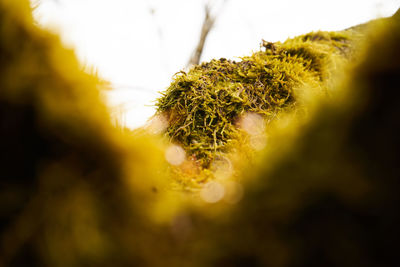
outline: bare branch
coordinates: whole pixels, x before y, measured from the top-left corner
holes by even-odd
[[[208,36],[215,23],[216,19],[216,17],[215,16],[211,14],[211,7],[210,3],[209,3],[205,5],[205,17],[202,26],[198,43],[187,65],[187,67],[198,64],[200,63],[200,59],[203,52],[205,43]],[[221,11],[223,6],[227,1],[228,0],[224,0],[222,5],[219,11],[220,11]],[[220,13],[218,11],[217,15]]]
[[[201,55],[202,54],[207,37],[215,22],[215,18],[211,14],[209,5],[205,5],[205,17],[202,26],[199,40],[197,45],[187,65],[189,67],[193,65],[199,64]]]

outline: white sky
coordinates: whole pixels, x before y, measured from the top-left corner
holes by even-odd
[[[36,19],[42,24],[59,33],[65,44],[76,49],[78,56],[84,63],[95,67],[101,76],[108,80],[114,85],[115,89],[109,93],[109,103],[121,117],[126,126],[133,128],[144,124],[149,117],[154,114],[154,100],[160,95],[156,92],[165,90],[169,85],[172,75],[184,68],[198,40],[203,19],[206,0],[40,0],[40,5],[35,12]],[[208,38],[201,61],[222,57],[236,59],[259,49],[261,39],[272,41],[283,41],[289,37],[317,30],[340,30],[382,16],[391,16],[400,6],[400,0],[246,0],[228,0],[221,9],[222,0],[213,0],[219,15],[215,25]]]

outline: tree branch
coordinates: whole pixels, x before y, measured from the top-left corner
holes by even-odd
[[[214,25],[215,21],[215,17],[211,15],[210,6],[206,4],[205,9],[205,17],[203,23],[199,40],[197,45],[187,65],[187,67],[189,67],[193,65],[199,64],[206,40],[209,33]]]

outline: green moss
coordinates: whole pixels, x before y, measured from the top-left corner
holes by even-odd
[[[398,261],[397,245],[399,236],[398,225],[400,218],[398,207],[400,203],[399,189],[400,128],[398,99],[400,95],[400,14],[399,17],[375,24],[364,46],[360,49],[356,66],[348,73],[344,83],[331,99],[322,99],[311,113],[308,121],[293,120],[289,125],[274,130],[270,137],[270,142],[258,166],[247,170],[244,197],[232,210],[214,217],[199,226],[194,232],[199,232],[197,242],[204,245],[190,257],[197,259],[198,266],[297,266],[395,266]],[[197,211],[194,220],[212,212],[216,207],[208,206],[205,210]]]
[[[158,114],[166,114],[169,124],[166,133],[172,141],[181,144],[189,155],[195,156],[202,167],[208,167],[215,157],[217,151],[224,153],[230,150],[242,133],[237,126],[239,118],[249,112],[262,115],[266,121],[271,121],[283,111],[289,111],[299,107],[298,95],[302,93],[297,91],[298,87],[308,83],[313,88],[318,88],[316,93],[323,93],[324,83],[333,74],[329,64],[338,58],[346,58],[351,45],[352,35],[347,32],[317,32],[291,39],[283,43],[271,43],[263,41],[262,50],[242,59],[238,62],[222,58],[195,66],[186,73],[182,71],[176,74],[172,83],[157,102]]]
[[[111,122],[109,112],[102,100],[101,89],[105,86],[97,77],[85,73],[75,56],[74,52],[63,47],[58,37],[37,27],[32,19],[28,1],[0,0],[0,215],[0,266],[113,266],[142,265],[143,258],[150,262],[150,247],[136,245],[151,240],[150,230],[156,214],[157,199],[162,198],[168,179],[160,173],[165,163],[161,146],[149,137],[136,135],[132,136],[115,128]],[[134,238],[126,237],[127,229]],[[167,207],[161,212],[168,213]]]
[[[217,60],[197,66],[188,73],[178,75],[171,91],[176,97],[164,97],[165,109],[160,112],[185,125],[192,120],[177,116],[186,114],[182,107],[195,107],[200,116],[190,113],[205,130],[199,130],[213,145],[207,152],[216,158],[227,149],[230,139],[217,148],[220,132],[210,139],[206,136],[225,124],[241,135],[235,124],[235,116],[251,111],[272,119],[268,144],[239,181],[213,181],[214,188],[208,194],[223,193],[221,201],[206,201],[210,195],[166,197],[162,186],[169,182],[163,154],[158,144],[141,130],[128,134],[112,126],[107,109],[101,100],[100,83],[97,78],[83,72],[73,53],[63,48],[58,38],[34,26],[27,1],[0,0],[0,157],[0,266],[289,266],[396,266],[398,261],[399,219],[399,130],[400,24],[399,18],[389,20],[368,39],[366,52],[358,53],[357,67],[349,73],[345,83],[329,98],[323,98],[315,107],[299,100],[300,87],[313,88],[318,92],[335,89],[323,85],[331,79],[324,70],[332,55],[342,56],[341,44],[348,45],[339,38],[336,47],[330,45],[333,41],[319,33],[292,39],[282,44],[265,43],[265,50],[239,61]],[[300,120],[298,113],[302,104],[309,112],[307,120]],[[279,115],[283,112],[296,113],[290,121]],[[190,137],[191,124],[178,132]],[[192,94],[214,102],[193,101]],[[214,107],[222,116],[211,118]],[[201,175],[212,172],[212,164]],[[226,109],[216,109],[216,101]],[[234,108],[224,102],[227,97]],[[179,205],[186,206],[177,212]]]

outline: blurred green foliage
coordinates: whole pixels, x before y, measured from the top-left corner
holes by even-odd
[[[346,36],[359,33],[312,33],[278,44],[265,43],[265,49],[240,62],[255,60],[251,63],[216,60],[195,67],[187,73],[178,75],[161,102],[175,107],[169,111],[169,118],[187,124],[192,119],[181,114],[186,92],[214,100],[234,102],[234,109],[229,105],[220,107],[222,113],[213,115],[212,107],[204,107],[203,117],[194,125],[205,125],[204,129],[198,129],[209,145],[216,142],[208,134],[225,119],[226,127],[234,127],[234,117],[248,111],[266,116],[280,112],[279,117],[268,124],[268,142],[253,160],[241,165],[244,169],[239,177],[211,180],[194,195],[171,190],[172,177],[167,162],[182,162],[168,159],[165,144],[157,135],[149,135],[147,130],[122,131],[111,124],[108,110],[102,100],[103,81],[83,71],[73,52],[62,47],[59,38],[35,26],[28,1],[0,0],[0,266],[356,266],[396,266],[399,217],[399,143],[400,42],[400,20],[398,12],[393,18],[376,21],[368,29],[367,40],[353,49]],[[330,57],[348,57],[350,52],[355,62],[340,70],[346,71],[345,79],[337,83],[326,62],[339,62]],[[188,164],[186,159],[181,165],[196,176],[196,166]],[[311,97],[298,98],[296,92],[312,91]],[[200,103],[188,98],[185,104],[190,107]],[[180,129],[177,134],[189,138],[189,132]],[[269,97],[268,105],[257,97]],[[225,80],[221,78],[228,73],[233,76]],[[271,68],[264,68],[266,62],[272,63]],[[329,97],[319,97],[329,90]],[[259,89],[257,80],[264,84]],[[264,86],[270,94],[264,95]]]
[[[157,219],[153,212],[157,207],[157,200],[163,195],[168,182],[162,174],[166,167],[162,143],[142,134],[134,137],[112,126],[108,110],[102,100],[102,88],[107,86],[97,78],[82,71],[73,51],[63,48],[58,37],[38,28],[33,21],[28,1],[0,0],[0,127],[1,136],[0,147],[0,227],[1,231],[0,248],[0,266],[103,266],[133,264],[148,259],[152,247],[157,247],[162,241],[153,244],[147,239],[143,240],[143,233],[150,234],[156,228],[150,221]]]

